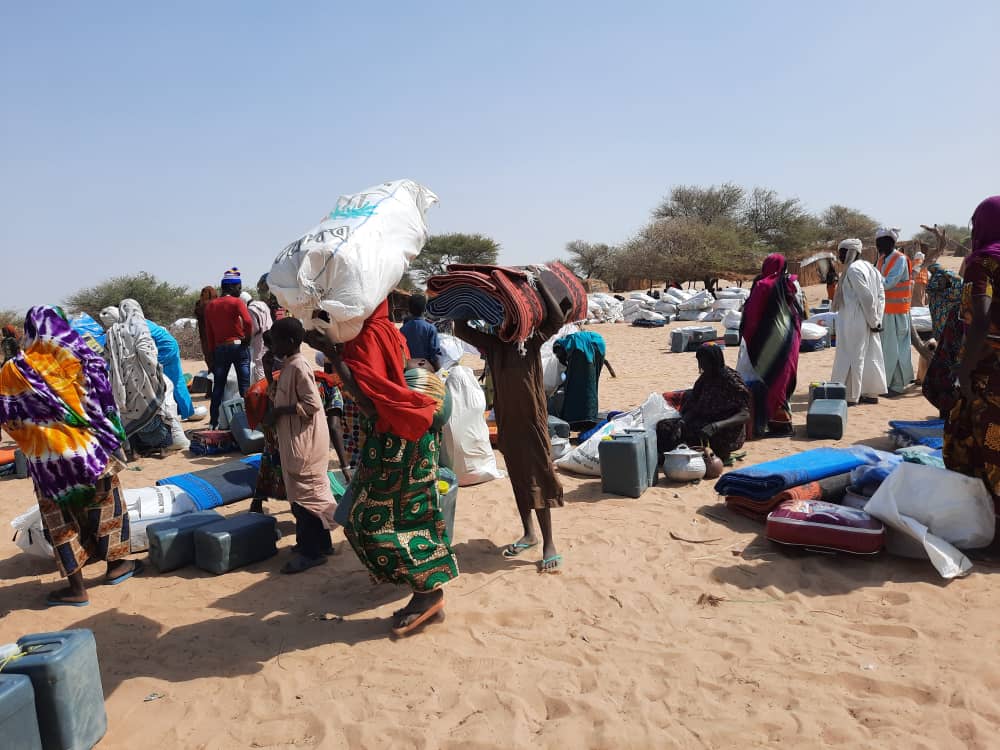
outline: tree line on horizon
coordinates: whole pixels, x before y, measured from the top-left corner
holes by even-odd
[[[817,215],[809,212],[797,197],[782,197],[774,190],[758,187],[749,190],[733,183],[708,186],[678,185],[651,211],[650,220],[636,235],[616,245],[574,239],[565,246],[567,264],[583,279],[600,279],[614,288],[629,279],[687,282],[756,274],[764,257],[771,252],[791,253],[821,246],[850,237],[860,238],[870,247],[880,222],[862,211],[835,203]],[[148,318],[168,325],[177,319],[191,317],[200,290],[166,282],[147,272],[114,277],[69,295],[63,303],[69,313],[86,312],[96,319],[103,308],[127,298],[137,299]],[[497,264],[502,246],[490,237],[476,233],[433,234],[399,285],[408,292],[422,288],[431,276],[443,273],[450,264]],[[969,227],[944,223],[951,248],[958,256],[968,253]],[[14,310],[0,310],[0,324],[23,325],[23,316]],[[923,231],[913,238],[933,244],[934,236]]]

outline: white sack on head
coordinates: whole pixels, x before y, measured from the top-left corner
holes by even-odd
[[[283,250],[275,260],[268,275],[268,285],[278,302],[308,327],[318,325],[311,313],[319,308],[329,314],[331,335],[337,342],[346,342],[357,336],[364,322],[387,297],[400,280],[424,245],[429,235],[425,217],[427,210],[438,201],[435,193],[411,180],[382,183],[355,195],[342,196],[325,220]]]

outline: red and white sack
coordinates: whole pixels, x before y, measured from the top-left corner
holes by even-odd
[[[350,341],[359,334],[364,322],[398,284],[428,239],[429,233],[425,218],[427,210],[438,201],[436,194],[411,179],[381,184],[353,195],[341,196],[333,209],[323,222],[289,245],[276,257],[268,276],[268,285],[280,304],[308,327],[322,325],[311,314],[318,309],[329,313],[332,337],[339,342]]]

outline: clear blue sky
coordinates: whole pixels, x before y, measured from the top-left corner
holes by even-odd
[[[503,261],[514,263],[558,256],[569,239],[620,242],[640,227],[672,184],[733,181],[798,196],[814,211],[838,201],[913,232],[920,222],[965,222],[979,199],[1000,192],[1000,1],[945,2],[465,2],[351,4],[346,2],[4,3],[0,9],[0,245],[4,261],[1,308],[54,301],[111,275],[145,270],[192,287],[214,282],[234,263],[252,277],[267,270],[276,252],[319,220],[337,197],[385,180],[411,177],[431,187],[442,199],[429,218],[433,232],[464,231],[488,233],[501,243]]]

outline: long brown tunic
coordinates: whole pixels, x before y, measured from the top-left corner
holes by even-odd
[[[546,322],[525,344],[523,355],[518,345],[502,342],[499,338],[476,331],[463,324],[456,325],[456,334],[484,353],[494,381],[498,447],[504,456],[507,469],[519,510],[563,507],[563,489],[554,471],[548,429],[548,414],[540,353],[541,347],[550,336],[558,332],[560,325]]]
[[[320,518],[326,528],[334,527],[333,514],[336,507],[327,473],[329,461],[330,441],[323,403],[310,365],[300,352],[286,359],[276,386],[274,401],[276,407],[295,407],[295,414],[279,417],[276,427],[284,482],[288,499],[298,504]]]

